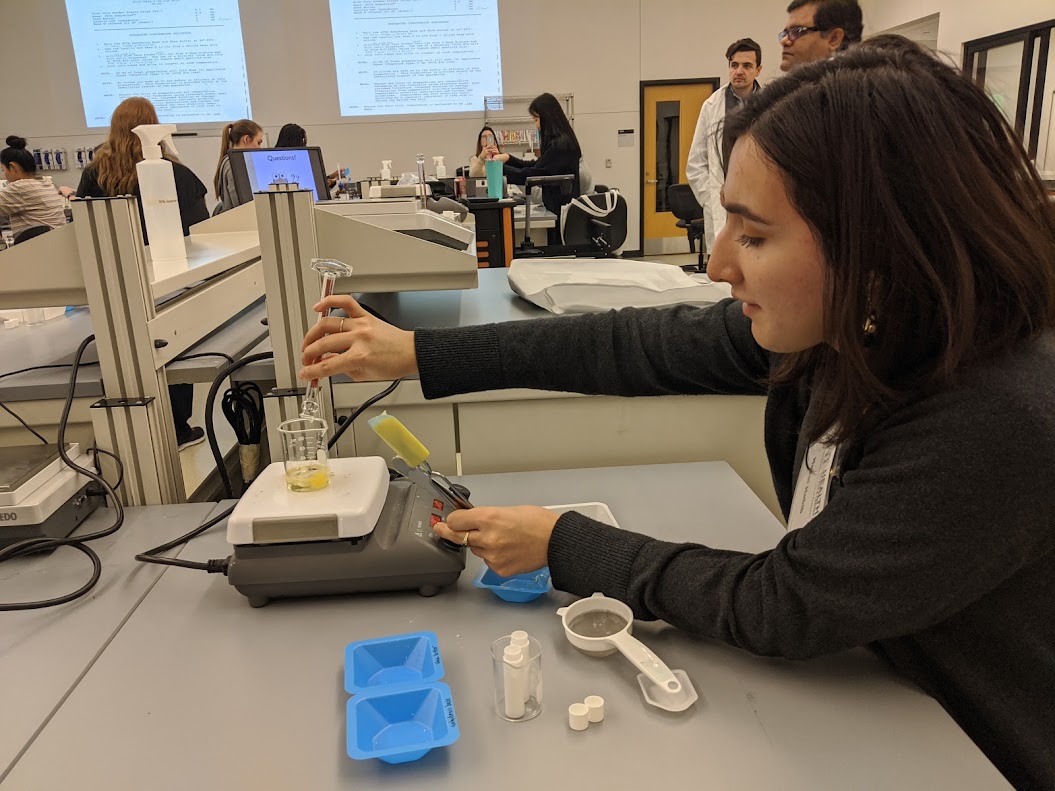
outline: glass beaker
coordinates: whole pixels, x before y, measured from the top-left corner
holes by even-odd
[[[278,426],[283,448],[285,477],[287,488],[293,492],[308,492],[320,490],[329,485],[330,472],[326,442],[327,423],[319,418],[298,418],[285,421]]]
[[[26,308],[22,310],[24,323],[28,326],[41,325],[45,320],[45,314],[43,309],[39,308]]]
[[[519,648],[514,648],[515,644],[512,634],[497,639],[491,646],[493,665],[495,710],[499,717],[508,721],[528,721],[538,716],[542,709],[542,685],[541,642],[529,636]]]

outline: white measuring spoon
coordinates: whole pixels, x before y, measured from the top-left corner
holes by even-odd
[[[633,620],[633,611],[623,602],[596,593],[591,597],[580,600],[556,612],[561,616],[568,641],[579,650],[592,655],[606,655],[618,650],[656,686],[650,689],[642,682],[642,688],[649,703],[673,711],[684,710],[697,699],[697,695],[684,673],[679,677],[654,653],[630,634]],[[584,622],[576,620],[591,613],[597,616]],[[578,629],[571,627],[574,621]]]

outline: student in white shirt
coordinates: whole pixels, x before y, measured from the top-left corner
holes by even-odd
[[[7,147],[0,151],[0,169],[8,184],[0,192],[0,215],[8,215],[12,233],[16,235],[29,228],[38,226],[59,227],[66,223],[63,200],[55,188],[43,182],[38,176],[34,156],[26,149],[27,141],[19,136],[10,136],[6,138]]]

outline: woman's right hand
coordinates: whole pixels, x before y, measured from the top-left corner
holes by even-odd
[[[367,313],[350,295],[335,295],[326,298],[313,307],[318,314],[330,309],[342,309],[348,317],[329,316],[314,325],[307,333],[302,344],[302,363],[304,367],[297,376],[304,381],[344,373],[356,381],[388,381],[415,374],[417,365],[413,331],[405,331],[384,322]]]

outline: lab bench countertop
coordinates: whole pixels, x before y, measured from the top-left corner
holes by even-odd
[[[103,566],[101,579],[94,589],[79,600],[54,608],[0,613],[0,779],[86,673],[162,575],[164,567],[136,562],[133,555],[193,529],[213,510],[213,503],[126,509],[124,524],[116,533],[89,543],[99,555]],[[61,548],[53,552],[7,561],[0,565],[0,599],[6,603],[37,601],[67,594],[80,588],[91,576],[91,561],[77,550]],[[74,532],[80,536],[110,527],[115,514],[111,509],[99,509]],[[18,784],[2,784],[5,790]]]
[[[457,585],[429,599],[412,592],[278,601],[255,610],[220,576],[179,569],[166,570],[0,785],[4,791],[42,791],[55,789],[184,791],[189,788],[270,789],[470,789],[725,788],[838,789],[1007,789],[1007,783],[938,704],[861,649],[803,663],[755,657],[716,641],[695,639],[662,623],[634,623],[634,634],[674,668],[685,669],[701,698],[680,715],[657,710],[643,702],[634,669],[623,657],[589,658],[569,646],[555,611],[572,597],[556,591],[523,605],[508,604],[470,584],[481,560],[471,555]],[[693,541],[755,553],[775,546],[784,529],[725,462],[704,463],[469,476],[463,479],[477,505],[607,503],[621,526],[673,541]],[[462,736],[456,743],[403,766],[352,760],[346,754],[343,649],[350,641],[422,630],[436,631]],[[495,715],[489,645],[515,629],[525,629],[543,645],[544,711],[524,724],[504,722]],[[606,720],[579,734],[568,729],[567,706],[593,694],[606,698]],[[223,530],[216,529],[191,542],[180,557],[196,560],[223,557],[228,551]],[[74,616],[56,611],[55,621]]]

